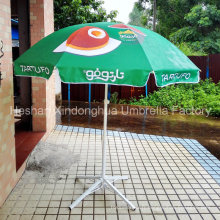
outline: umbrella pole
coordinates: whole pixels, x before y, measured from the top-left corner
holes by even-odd
[[[108,91],[108,86],[109,85],[105,84],[105,88],[104,109],[104,117],[103,128],[102,149],[102,170],[101,175],[95,176],[77,176],[76,179],[88,179],[93,181],[95,180],[97,181],[69,206],[70,210],[71,209],[75,207],[87,196],[91,194],[100,189],[106,189],[112,191],[116,194],[127,203],[128,206],[133,210],[137,209],[113,184],[114,182],[118,180],[126,180],[129,178],[126,176],[106,176],[106,154],[107,134],[107,109],[109,102],[108,97],[107,99]]]
[[[106,164],[106,150],[107,134],[106,136],[107,130],[107,109],[109,102],[108,97],[107,99],[108,91],[108,84],[105,84],[105,89],[104,106],[104,117],[103,128],[103,132],[102,149],[102,174],[101,174],[103,179],[105,178]]]

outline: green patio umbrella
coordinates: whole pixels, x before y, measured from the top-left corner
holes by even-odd
[[[161,87],[176,83],[195,83],[199,82],[199,70],[179,49],[166,39],[156,33],[146,29],[139,27],[117,23],[100,22],[100,23],[81,24],[68,27],[55,32],[41,40],[16,60],[14,64],[15,75],[22,76],[42,77],[48,80],[54,71],[58,71],[62,82],[67,83],[72,83],[105,84],[104,115],[103,143],[102,156],[102,173],[98,176],[78,176],[78,178],[98,179],[95,183],[70,206],[71,210],[74,207],[88,195],[102,188],[112,189],[118,195],[134,210],[135,206],[121,194],[113,184],[116,180],[126,179],[129,177],[121,176],[106,176],[105,172],[106,168],[106,149],[107,111],[107,106],[109,102],[107,98],[108,84],[114,85],[143,86],[147,83],[150,74],[154,74],[157,86]]]

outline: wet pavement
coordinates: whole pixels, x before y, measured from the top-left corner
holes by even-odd
[[[58,125],[48,136],[39,143],[28,159],[27,169],[0,210],[0,220],[107,220],[195,220],[216,220],[220,219],[220,161],[213,156],[200,144],[195,140],[161,136],[140,134],[129,132],[121,132],[108,130],[106,175],[126,175],[130,179],[115,182],[114,184],[136,207],[135,211],[130,210],[122,199],[109,190],[100,190],[87,197],[75,208],[70,211],[68,207],[75,200],[91,185],[91,181],[80,179],[76,179],[76,175],[99,175],[102,167],[102,130],[98,129]]]
[[[136,106],[118,105],[110,104],[110,108],[108,118],[108,129],[119,131],[126,131],[138,133],[176,137],[196,139],[214,155],[220,160],[220,120],[219,118],[191,115],[182,115],[178,113],[173,114],[169,113],[167,116],[167,112],[160,109],[156,109],[155,112],[149,109],[144,114],[144,108]],[[57,124],[77,126],[92,128],[102,129],[103,123],[103,113],[101,109],[104,105],[101,103],[92,103],[92,105],[82,102],[71,102],[69,105],[68,102],[63,102],[62,106],[73,109],[73,114],[69,114],[63,115],[57,114]]]

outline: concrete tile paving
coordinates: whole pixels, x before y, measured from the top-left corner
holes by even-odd
[[[55,157],[53,165],[59,172],[55,174],[49,169],[43,171],[40,162],[47,163],[46,157],[26,171],[0,210],[0,219],[27,220],[64,220],[91,219],[96,220],[111,219],[124,220],[167,219],[171,220],[176,219],[220,219],[220,162],[195,140],[149,135],[126,132],[108,131],[107,171],[107,175],[128,175],[129,179],[114,184],[137,207],[136,211],[129,210],[123,201],[116,195],[108,191],[98,191],[88,197],[75,208],[70,211],[68,207],[73,201],[89,187],[91,182],[87,180],[76,180],[75,175],[99,175],[101,170],[101,138],[102,130],[58,125],[48,137],[41,148],[42,155],[48,146],[52,146],[52,150],[64,157],[68,152],[76,158],[71,166],[60,167]],[[35,156],[35,151],[30,155],[30,159]],[[62,159],[63,163],[67,162],[67,157]]]

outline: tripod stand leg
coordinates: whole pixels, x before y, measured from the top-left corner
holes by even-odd
[[[68,207],[71,209],[73,209],[75,207],[87,196],[100,188],[101,187],[97,187],[102,183],[102,180],[100,180],[96,182],[88,189],[79,197]]]
[[[134,210],[137,208],[121,193],[112,183],[105,179],[106,180],[104,180],[109,187],[114,190],[115,193],[122,199],[130,206],[132,210]]]

